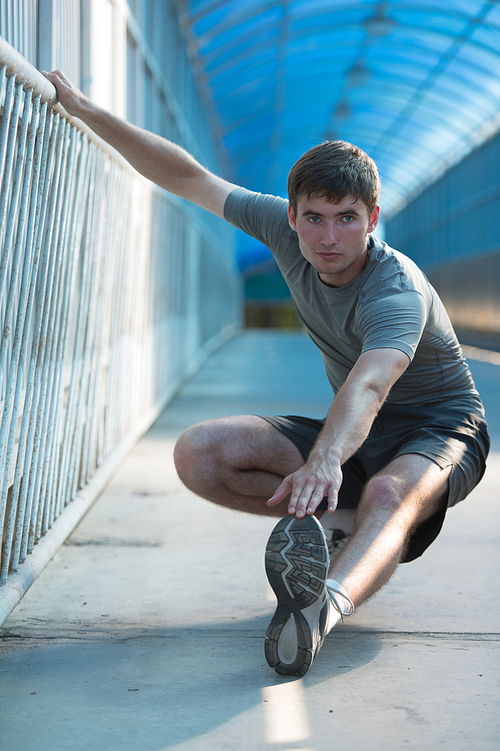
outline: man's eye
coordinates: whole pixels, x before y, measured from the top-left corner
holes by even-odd
[[[353,217],[350,215],[346,215],[342,217],[342,221],[346,223],[349,223],[353,221]]]
[[[314,216],[310,216],[309,219],[310,222],[313,223],[318,223],[320,221],[320,217]]]

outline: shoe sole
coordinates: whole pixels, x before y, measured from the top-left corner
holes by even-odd
[[[327,545],[322,528],[314,517],[308,516],[300,520],[291,515],[282,519],[275,527],[268,541],[265,556],[265,569],[270,584],[278,600],[276,610],[267,630],[265,644],[265,654],[268,664],[280,674],[289,675],[304,675],[309,668],[314,657],[314,648],[312,634],[307,620],[301,611],[317,603],[323,595],[329,564]],[[292,655],[283,658],[283,643],[284,639],[292,642]]]

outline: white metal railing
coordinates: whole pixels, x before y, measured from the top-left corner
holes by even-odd
[[[0,529],[2,540],[0,570],[0,624],[36,574],[19,577],[32,552],[99,472],[102,486],[120,457],[149,425],[185,376],[238,320],[239,283],[224,245],[232,239],[223,226],[218,236],[182,203],[139,177],[123,160],[67,117],[55,102],[53,87],[0,38],[0,328]],[[63,525],[44,557],[45,562],[70,531]]]
[[[0,35],[4,38],[29,61],[36,65],[38,48],[39,0],[1,0],[0,5]]]

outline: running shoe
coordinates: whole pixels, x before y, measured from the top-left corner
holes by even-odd
[[[265,561],[266,574],[278,601],[276,610],[266,633],[265,653],[268,664],[281,674],[304,676],[322,645],[326,635],[341,616],[350,614],[353,610],[353,605],[343,592],[331,590],[326,585],[329,566],[328,546],[323,529],[314,516],[306,516],[303,520],[291,515],[279,521],[271,534],[266,548]],[[341,597],[348,602],[343,603]]]

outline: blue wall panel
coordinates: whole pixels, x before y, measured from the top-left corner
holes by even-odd
[[[386,241],[410,257],[423,269],[442,297],[455,325],[463,329],[500,332],[500,134],[477,149],[412,201],[386,224]]]

